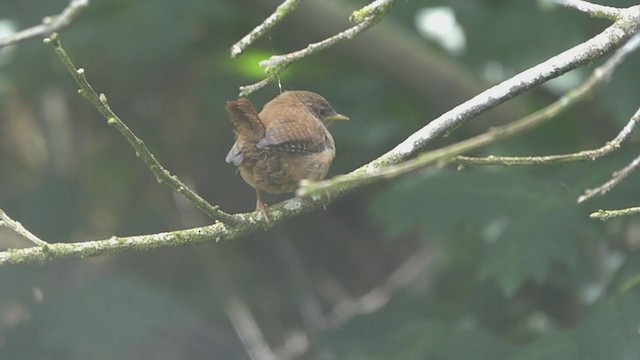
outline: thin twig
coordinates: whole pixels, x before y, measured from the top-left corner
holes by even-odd
[[[264,87],[270,83],[272,81],[277,78],[277,75],[271,75],[273,76],[269,76],[262,80],[258,82],[248,85],[244,86],[240,86],[240,90],[239,97],[246,96]]]
[[[0,39],[0,49],[19,42],[34,38],[47,36],[54,32],[57,32],[69,26],[89,4],[89,0],[71,0],[69,4],[59,15],[46,17],[43,20],[42,24],[37,25],[23,30]]]
[[[325,317],[325,326],[328,328],[336,328],[358,315],[369,314],[376,312],[386,305],[391,299],[395,293],[405,288],[410,284],[422,273],[429,267],[433,268],[436,263],[437,255],[431,252],[422,249],[410,256],[379,285],[364,295],[355,299],[348,297],[341,299]]]
[[[0,225],[11,229],[20,235],[37,245],[41,247],[50,245],[48,243],[42,240],[29,231],[21,225],[21,223],[16,221],[12,219],[0,208]]]
[[[603,210],[601,209],[596,212],[590,214],[590,218],[596,219],[604,221],[608,220],[615,217],[626,216],[640,214],[640,207],[633,207],[629,208],[616,210]]]
[[[599,18],[613,20],[615,21],[620,15],[621,9],[613,7],[605,6],[591,3],[586,1],[578,0],[555,0],[555,4],[556,3],[562,6],[578,10],[579,11],[584,12],[595,18]]]
[[[248,46],[263,35],[281,21],[285,16],[294,11],[302,0],[286,0],[277,7],[274,13],[273,13],[259,25],[254,28],[250,33],[246,35],[231,47],[231,58],[235,57],[241,54],[246,48]]]
[[[470,118],[491,108],[490,101],[502,102],[509,98],[512,91],[521,92],[533,86],[532,82],[536,80],[528,72],[541,66],[539,65],[497,85],[444,114],[421,129],[388,153],[364,166],[346,175],[340,175],[328,180],[316,182],[303,181],[296,194],[302,196],[321,194],[337,187],[352,187],[398,176],[440,161],[447,162],[453,157],[528,130],[554,117],[593,92],[597,86],[608,80],[615,69],[632,52],[640,46],[640,35],[635,35],[604,64],[595,70],[591,76],[580,86],[547,107],[508,125],[492,129],[485,133],[443,148],[423,154],[414,159],[392,165],[400,160],[411,155],[436,136],[458,126]],[[586,49],[581,49],[582,45],[595,41],[596,37],[547,61],[550,66],[557,66],[558,59],[568,56],[581,56],[577,51],[590,51]],[[518,86],[525,87],[521,90],[514,88]],[[526,78],[517,81],[516,78]]]
[[[249,85],[240,87],[240,92],[239,96],[246,96],[263,87],[273,80],[294,62],[323,50],[341,41],[350,40],[365,30],[378,23],[392,6],[395,0],[378,0],[373,3],[353,13],[351,19],[358,22],[356,25],[331,37],[316,43],[309,44],[306,48],[286,54],[273,56],[259,63],[267,75],[267,77],[259,82]]]
[[[507,157],[503,156],[473,157],[460,156],[455,160],[462,165],[502,165],[506,166],[521,165],[548,165],[569,162],[575,162],[588,160],[592,161],[607,155],[618,149],[625,140],[629,137],[635,126],[640,120],[640,107],[622,130],[618,134],[614,139],[608,142],[603,146],[596,149],[582,151],[574,153],[557,155],[539,156]]]
[[[592,198],[596,196],[601,196],[605,194],[609,191],[616,186],[629,175],[640,166],[640,156],[635,158],[635,159],[622,169],[613,173],[612,178],[597,188],[585,190],[584,194],[579,197],[577,201],[579,203],[581,203]]]
[[[161,165],[152,153],[148,149],[142,140],[135,135],[120,119],[109,107],[106,96],[103,94],[98,95],[88,82],[83,68],[77,69],[61,45],[58,35],[54,33],[44,41],[52,44],[61,61],[71,74],[80,88],[78,92],[96,108],[103,116],[107,121],[108,124],[114,127],[121,133],[134,149],[136,154],[147,166],[155,176],[157,181],[165,184],[173,189],[185,197],[201,210],[212,218],[230,224],[237,224],[239,220],[235,217],[220,210],[217,206],[213,206],[186,186],[177,176],[173,175]]]

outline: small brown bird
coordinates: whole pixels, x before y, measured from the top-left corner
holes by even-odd
[[[346,116],[336,113],[328,102],[320,95],[307,91],[286,91],[267,103],[259,114],[249,100],[245,98],[227,102],[226,109],[233,124],[236,141],[226,157],[226,162],[237,166],[243,179],[256,190],[256,210],[260,210],[268,221],[265,206],[261,198],[261,191],[269,193],[281,193],[294,191],[302,179],[319,180],[325,177],[335,154],[335,143],[327,128],[332,121],[349,120]]]

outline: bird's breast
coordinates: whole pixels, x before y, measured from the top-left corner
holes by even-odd
[[[290,153],[274,150],[264,150],[256,153],[257,156],[252,158],[253,161],[248,161],[247,155],[239,168],[241,175],[247,183],[260,190],[270,193],[278,193],[291,192],[296,190],[300,181],[304,179],[311,180],[319,180],[325,177],[335,155],[335,150],[332,148],[326,148],[321,151],[314,153]]]

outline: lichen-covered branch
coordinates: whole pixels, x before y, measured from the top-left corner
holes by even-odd
[[[0,49],[7,46],[15,44],[19,42],[38,37],[44,37],[68,27],[89,4],[89,0],[71,0],[68,6],[58,15],[46,17],[43,20],[42,24],[37,25],[23,30],[0,39]]]
[[[222,241],[238,233],[231,232],[223,223],[216,224],[199,228],[148,235],[128,237],[113,237],[103,240],[72,243],[58,243],[22,249],[16,249],[0,252],[0,266],[23,264],[44,264],[59,259],[69,259],[118,254],[125,252],[145,251],[173,246],[202,243],[212,241]]]
[[[282,55],[273,56],[259,63],[268,77],[259,82],[245,86],[241,86],[239,96],[246,96],[263,87],[273,80],[287,68],[292,63],[330,47],[339,42],[351,39],[365,30],[378,23],[392,6],[395,0],[376,0],[371,4],[353,13],[350,19],[359,23],[354,26],[322,41],[310,44],[305,48],[297,51]]]
[[[616,20],[620,14],[621,9],[613,7],[605,6],[591,3],[586,1],[578,0],[554,0],[554,2],[562,6],[575,9],[586,13],[595,18],[600,18],[612,20]]]
[[[39,246],[47,245],[47,243],[39,238],[22,226],[20,222],[16,221],[11,218],[0,208],[0,227],[6,227],[14,231],[28,240]]]
[[[85,72],[82,68],[77,69],[63,48],[57,34],[53,34],[44,41],[52,44],[57,54],[64,65],[69,71],[80,88],[78,92],[96,108],[107,121],[108,124],[116,128],[135,150],[136,156],[140,158],[147,166],[155,176],[157,181],[165,184],[173,189],[185,197],[205,213],[212,218],[230,224],[237,224],[239,220],[234,216],[221,211],[218,207],[212,205],[190,189],[180,180],[163,167],[148,149],[142,140],[135,135],[120,119],[109,107],[106,96],[103,94],[98,95],[86,79]]]
[[[245,49],[248,46],[263,35],[281,21],[285,16],[294,11],[302,0],[286,0],[276,8],[275,12],[265,19],[261,24],[257,26],[249,33],[231,47],[231,57],[235,57],[241,54]]]
[[[596,212],[590,214],[591,218],[600,220],[605,221],[616,217],[627,216],[631,215],[640,214],[640,207],[633,207],[629,208],[615,210],[599,210]]]
[[[533,87],[601,57],[624,44],[637,33],[640,26],[640,5],[621,10],[619,19],[612,25],[596,36],[542,63],[520,73],[487,90],[440,116],[413,134],[389,152],[348,174],[317,182],[304,181],[297,192],[297,196],[317,195],[337,189],[352,188],[399,175],[422,167],[441,159],[461,154],[483,144],[491,138],[490,132],[477,144],[478,139],[465,141],[437,151],[427,153],[413,160],[401,162],[414,155],[428,143],[439,136]],[[628,53],[626,49],[620,57],[620,61]]]
[[[353,12],[349,19],[355,22],[361,22],[366,20],[367,18],[384,15],[390,8],[394,0],[374,0],[369,4],[365,6],[359,10]]]
[[[157,249],[216,242],[222,243],[236,239],[249,233],[260,231],[274,226],[285,220],[319,208],[345,195],[345,191],[333,193],[331,199],[327,197],[319,197],[303,199],[293,198],[269,207],[270,222],[266,223],[259,212],[233,215],[239,220],[238,225],[231,225],[220,222],[208,226],[162,233],[127,237],[113,237],[102,240],[71,243],[56,243],[21,249],[12,249],[0,252],[0,267],[21,264],[43,264],[62,259],[76,259],[118,254],[123,253],[148,251]]]

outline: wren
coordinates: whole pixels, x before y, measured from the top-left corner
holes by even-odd
[[[349,120],[346,116],[336,113],[328,102],[321,95],[307,91],[286,91],[264,105],[262,111],[258,113],[252,103],[245,98],[227,102],[226,109],[233,126],[236,140],[226,157],[226,162],[237,166],[244,181],[256,189],[256,207],[269,222],[264,202],[261,197],[261,192],[277,194],[294,191],[301,180],[320,180],[325,177],[336,154],[334,139],[328,130],[328,125],[334,121]]]

